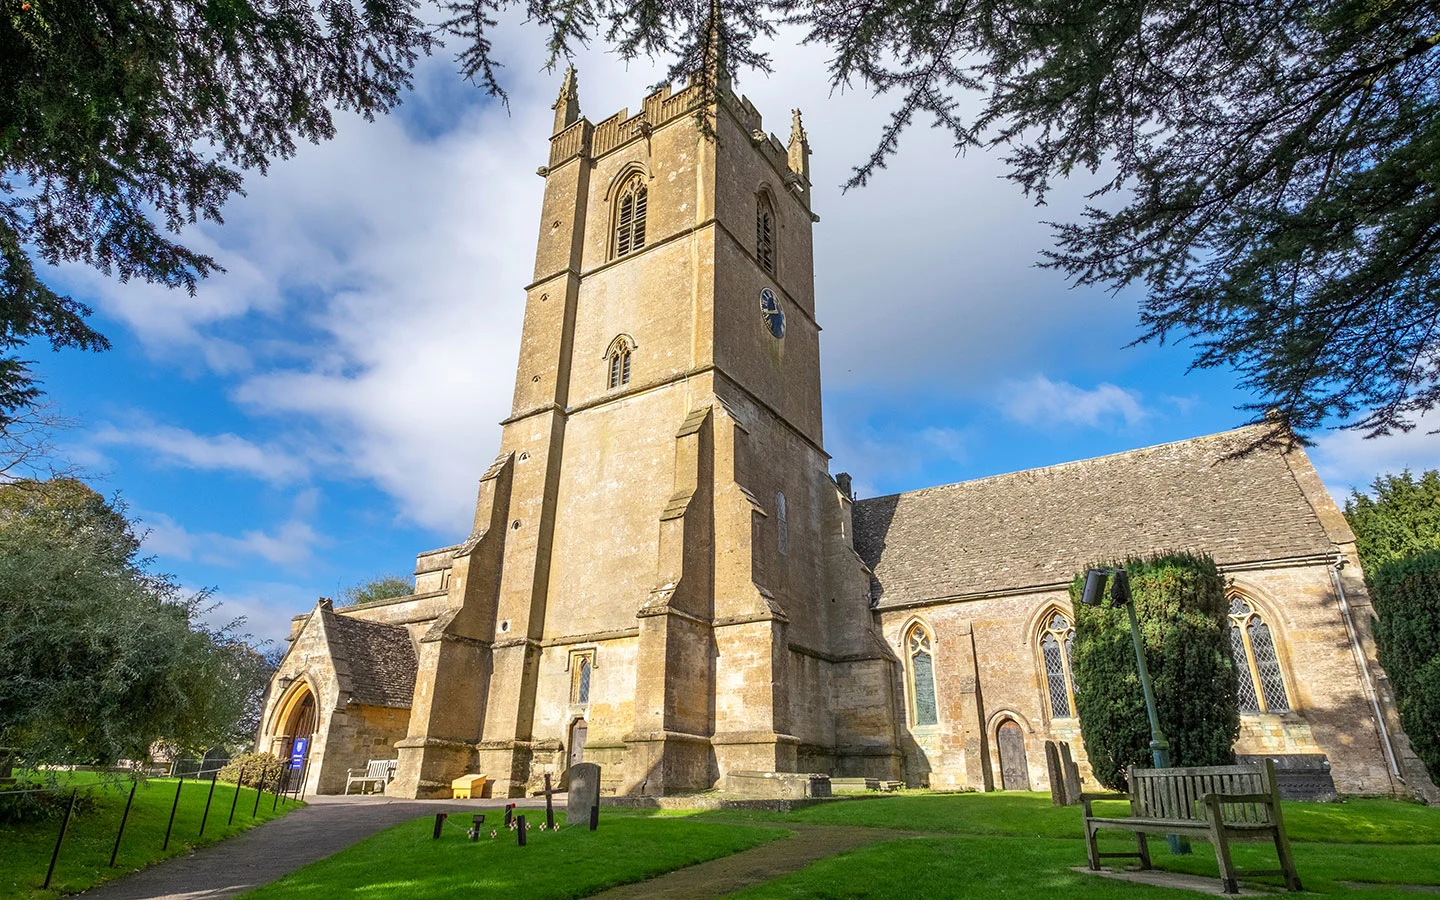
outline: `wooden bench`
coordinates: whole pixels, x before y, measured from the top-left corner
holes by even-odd
[[[398,764],[398,760],[382,760],[369,760],[364,772],[360,774],[361,770],[352,768],[347,770],[347,781],[345,792],[347,796],[352,785],[361,784],[361,793],[375,792],[384,793],[387,785],[394,778]],[[366,791],[366,785],[376,785],[375,789],[371,791]]]
[[[1129,794],[1081,794],[1090,869],[1098,870],[1105,858],[1138,858],[1142,869],[1151,868],[1146,834],[1193,836],[1209,841],[1214,847],[1225,893],[1238,893],[1238,873],[1231,859],[1229,841],[1274,841],[1280,870],[1246,871],[1245,875],[1282,875],[1289,891],[1302,890],[1283,823],[1273,763],[1266,758],[1262,765],[1128,770]],[[1099,830],[1132,830],[1137,836],[1138,853],[1099,853],[1096,835]],[[1129,800],[1131,814],[1127,817],[1096,817],[1091,804],[1098,800]]]

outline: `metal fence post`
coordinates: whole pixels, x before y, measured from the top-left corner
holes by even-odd
[[[182,775],[177,785],[177,789],[164,840],[162,847],[162,852],[168,848],[171,832],[178,808],[178,804],[184,780]]]
[[[63,820],[62,824],[42,888],[48,889],[54,872],[62,844],[75,806],[78,789],[72,789],[72,795]]]
[[[245,766],[242,764],[236,785],[235,792],[232,798],[232,804],[227,825],[233,824],[233,819],[236,806],[238,802],[238,798],[240,790],[243,785],[243,779],[245,772]]]
[[[132,788],[129,794],[117,835],[110,859],[109,866],[114,867],[115,865],[123,834],[136,790],[139,782],[132,782]]]
[[[198,836],[203,838],[204,829],[208,818],[208,814],[218,778],[218,771],[212,774],[212,783],[207,795],[207,799],[201,821]]]
[[[262,772],[260,781],[256,789],[256,796],[252,813],[252,821],[258,813],[259,802],[264,790],[264,785],[268,774],[262,766]]]

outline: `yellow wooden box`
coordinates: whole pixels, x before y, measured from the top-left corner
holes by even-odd
[[[477,798],[481,796],[486,782],[486,776],[479,774],[468,774],[452,780],[453,799],[466,799]]]

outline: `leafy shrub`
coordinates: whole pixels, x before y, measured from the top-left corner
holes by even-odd
[[[12,824],[49,819],[57,819],[63,816],[70,802],[72,788],[21,781],[11,788],[0,790],[0,823]],[[82,816],[94,811],[98,805],[93,785],[90,789],[80,789],[75,796],[75,816]]]
[[[1375,628],[1379,660],[1390,677],[1402,723],[1416,753],[1422,760],[1433,779],[1440,780],[1440,551],[1430,551],[1383,564],[1367,574],[1377,618]]]
[[[1151,676],[1161,728],[1170,745],[1171,766],[1224,765],[1234,763],[1233,745],[1239,733],[1236,674],[1231,656],[1224,579],[1209,556],[1176,553],[1126,561],[1147,664]],[[1070,587],[1077,633],[1071,654],[1078,715],[1087,756],[1098,781],[1110,788],[1124,790],[1129,765],[1151,767],[1150,730],[1126,612],[1106,606],[1090,608],[1079,603],[1085,580],[1082,573]]]
[[[282,761],[271,753],[245,753],[234,758],[220,770],[217,776],[217,780],[234,783],[243,778],[243,786],[259,787],[263,782],[265,786],[273,788],[284,770]]]

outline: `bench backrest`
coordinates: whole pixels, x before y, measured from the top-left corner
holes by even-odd
[[[369,760],[367,767],[366,778],[371,779],[383,779],[387,781],[393,778],[399,760]]]
[[[1278,806],[1278,793],[1275,788],[1273,762],[1267,759],[1260,765],[1150,769],[1130,768],[1128,772],[1133,815],[1148,818],[1206,821],[1209,816],[1201,798],[1208,794],[1266,795]],[[1222,818],[1227,823],[1272,823],[1271,806],[1264,803],[1222,803]]]

